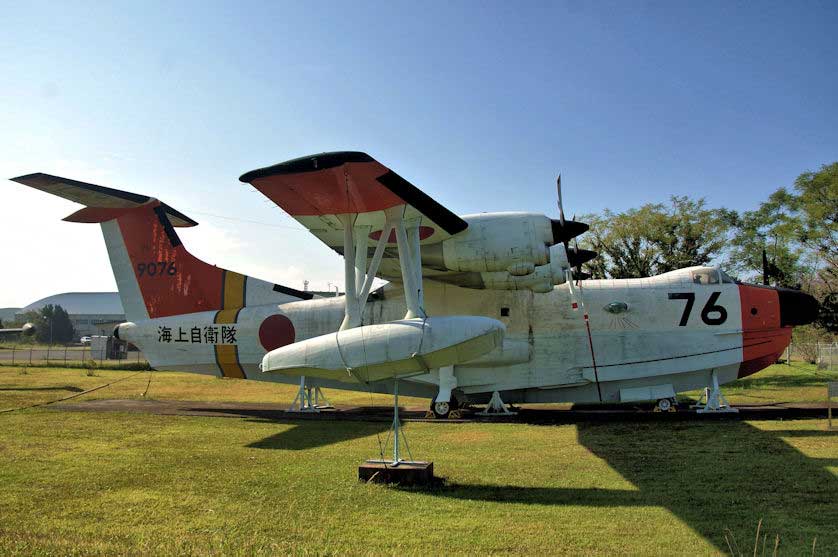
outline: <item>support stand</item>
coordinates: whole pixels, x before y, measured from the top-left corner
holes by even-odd
[[[722,393],[719,386],[717,374],[714,369],[711,374],[712,380],[712,386],[705,388],[703,397],[696,406],[696,412],[700,414],[709,413],[738,413],[739,409],[732,408]]]
[[[396,483],[403,485],[427,485],[433,481],[433,462],[407,460],[401,459],[400,445],[403,441],[409,457],[410,453],[409,446],[402,430],[399,417],[398,394],[398,379],[396,378],[394,384],[394,414],[391,431],[393,438],[393,460],[384,459],[368,460],[359,467],[359,480],[367,482]]]
[[[477,412],[476,415],[481,416],[488,416],[492,417],[503,416],[512,416],[517,415],[517,412],[510,411],[502,400],[498,391],[494,391],[490,400],[485,410],[480,412]]]
[[[301,376],[300,385],[297,393],[292,403],[287,412],[317,413],[322,409],[330,409],[334,408],[329,402],[320,387],[311,387],[306,385],[305,376]]]
[[[395,233],[405,297],[406,310],[405,319],[426,317],[423,307],[423,283],[420,241],[420,219],[404,220],[406,205],[398,205],[384,210],[385,221],[372,258],[367,268],[367,259],[371,227],[358,222],[358,213],[350,213],[337,216],[344,228],[345,314],[340,331],[362,326],[364,312],[372,285],[381,262],[391,231]],[[411,485],[431,483],[433,476],[433,463],[401,459],[400,451],[402,441],[410,454],[409,447],[400,426],[398,400],[398,377],[394,384],[394,415],[392,429],[394,444],[392,461],[380,460],[370,460],[359,467],[359,480]],[[299,397],[301,411],[317,411],[316,404],[317,391],[315,391],[315,403],[312,407],[310,390],[306,392],[301,382]],[[306,404],[314,410],[303,410]]]
[[[334,409],[334,406],[330,402],[323,392],[320,387],[314,387],[314,407],[319,410],[326,409]]]

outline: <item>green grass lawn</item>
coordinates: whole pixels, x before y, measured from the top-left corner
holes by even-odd
[[[213,401],[267,403],[290,405],[298,389],[296,385],[228,379],[193,374],[173,372],[144,372],[98,369],[92,370],[92,377],[86,369],[74,369],[41,367],[19,368],[8,366],[0,366],[0,410],[51,401],[110,382],[126,379],[107,388],[84,395],[80,400],[109,399],[139,399],[151,380],[146,398],[160,400]],[[335,404],[359,406],[377,405],[392,406],[392,396],[351,391],[327,390],[329,401]],[[401,405],[428,407],[428,400],[400,396]]]
[[[790,364],[777,364],[750,376],[729,384],[722,386],[722,391],[731,404],[769,404],[779,402],[824,402],[826,398],[826,382],[831,381],[838,381],[838,371],[820,370],[814,365],[795,361]],[[685,394],[696,399],[700,397],[701,391]]]
[[[816,555],[838,555],[838,433],[824,431],[824,420],[691,422],[638,422],[566,425],[414,423],[405,425],[415,457],[433,460],[443,485],[423,491],[359,484],[356,465],[377,454],[386,434],[387,423],[212,418],[52,410],[48,407],[0,414],[0,554],[473,554],[496,553],[623,555],[708,555],[729,553],[725,535],[733,538],[743,554],[752,555],[757,522],[762,519],[770,555],[775,534],[780,536],[780,555],[809,555],[816,537]],[[0,409],[49,400],[124,377],[133,372],[100,371],[92,378],[77,370],[0,368]],[[294,387],[155,372],[149,393],[152,398],[289,403]],[[782,370],[770,369],[775,384],[746,384],[741,396],[754,396],[763,387],[778,397],[822,395],[823,388],[790,380],[789,389],[780,388]],[[138,397],[146,387],[148,373],[143,373],[79,399]],[[369,394],[328,391],[336,404],[370,404]],[[373,401],[388,405],[388,396]]]

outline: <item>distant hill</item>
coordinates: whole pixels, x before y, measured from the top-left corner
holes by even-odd
[[[15,314],[21,310],[21,308],[0,308],[0,320],[5,326],[14,322],[15,320]]]

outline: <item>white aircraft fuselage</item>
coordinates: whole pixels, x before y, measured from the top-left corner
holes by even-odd
[[[140,348],[154,368],[270,382],[297,383],[304,374],[308,385],[389,393],[397,376],[403,393],[447,403],[450,396],[482,403],[498,391],[507,402],[630,402],[673,398],[676,393],[729,382],[774,363],[789,343],[792,327],[813,321],[818,305],[810,295],[794,290],[736,283],[714,267],[691,267],[648,278],[616,280],[572,280],[573,270],[597,253],[567,247],[568,240],[584,232],[588,225],[532,213],[493,213],[457,216],[363,152],[336,152],[305,157],[247,173],[242,177],[283,208],[323,242],[343,255],[348,296],[322,298],[210,265],[189,254],[174,229],[198,223],[154,198],[44,174],[22,176],[13,180],[87,206],[64,220],[100,224],[128,322],[119,326],[114,334]],[[367,296],[376,276],[393,281]]]
[[[549,293],[478,290],[426,281],[424,299],[428,315],[480,315],[499,319],[507,327],[502,349],[455,368],[458,392],[472,401],[482,402],[498,390],[507,402],[621,402],[658,399],[707,386],[714,370],[723,384],[772,364],[788,344],[791,328],[779,326],[781,308],[776,289],[734,283],[713,267],[693,267],[645,279],[587,280],[577,283],[585,308],[573,309],[569,284],[558,285]],[[264,338],[265,323],[284,330],[295,342],[337,331],[344,316],[345,296],[242,307],[234,323],[238,360],[245,379],[298,384],[299,378],[259,371],[263,356],[276,345]],[[137,345],[155,368],[224,376],[226,371],[216,358],[215,344],[206,342],[205,330],[216,322],[216,310],[161,318],[122,326],[121,335]],[[364,311],[363,325],[391,322],[404,315],[404,295],[400,284],[390,284],[381,289]],[[433,398],[437,393],[438,376],[430,373],[401,380],[403,394]],[[311,377],[309,385],[391,393],[392,380],[365,385]],[[583,315],[586,310],[590,321],[590,338]]]

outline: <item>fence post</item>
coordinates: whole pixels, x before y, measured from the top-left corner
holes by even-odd
[[[15,351],[16,345],[13,345],[12,352],[12,365],[14,365],[15,361]]]
[[[64,365],[66,368],[67,362],[67,347],[65,344],[64,357]]]
[[[33,348],[34,347],[30,346],[29,355],[29,363],[30,367],[32,363],[32,352]]]

